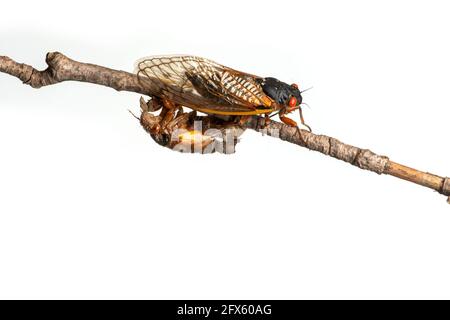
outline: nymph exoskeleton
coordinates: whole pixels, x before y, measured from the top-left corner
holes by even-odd
[[[154,101],[154,111],[162,107],[162,121],[161,126],[170,121],[181,111],[183,106],[211,115],[221,115],[238,116],[242,122],[250,115],[264,115],[266,120],[277,113],[281,121],[293,127],[298,127],[296,122],[285,116],[298,109],[301,123],[310,130],[309,126],[305,124],[301,110],[302,98],[301,92],[296,84],[289,85],[277,79],[270,77],[261,77],[235,70],[224,66],[204,58],[192,56],[156,56],[141,59],[137,62],[135,70],[141,82],[147,85]]]

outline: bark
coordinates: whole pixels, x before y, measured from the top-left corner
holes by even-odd
[[[376,154],[370,150],[360,148],[343,143],[336,139],[325,135],[317,135],[304,130],[300,130],[272,120],[263,129],[268,135],[324,154],[349,163],[361,169],[372,171],[378,174],[388,174],[432,189],[444,195],[449,196],[448,200],[450,204],[450,179],[429,173],[420,171],[391,161],[388,157]],[[25,84],[37,88],[65,81],[81,81],[110,87],[119,91],[130,91],[150,96],[156,93],[158,89],[150,87],[146,84],[141,83],[136,75],[128,72],[115,70],[92,64],[77,62],[57,52],[47,54],[46,61],[49,67],[45,70],[39,71],[28,65],[16,62],[8,57],[0,56],[0,71],[18,78]],[[264,119],[255,115],[242,126],[246,128],[261,131]]]

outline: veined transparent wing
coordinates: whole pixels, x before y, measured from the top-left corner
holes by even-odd
[[[168,99],[181,105],[189,107],[195,110],[208,110],[208,113],[227,114],[266,113],[271,111],[272,100],[264,93],[255,76],[237,71],[204,58],[192,56],[156,56],[141,59],[136,62],[135,71],[143,83],[147,85],[151,94]]]

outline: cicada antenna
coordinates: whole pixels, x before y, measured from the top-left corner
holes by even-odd
[[[140,120],[140,118],[135,115],[129,108],[128,110],[132,116],[138,120],[139,122]]]
[[[307,91],[312,89],[314,87],[312,86],[308,88],[301,91],[299,92],[302,93],[303,93]]]

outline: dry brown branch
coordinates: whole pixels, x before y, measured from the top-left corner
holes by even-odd
[[[450,178],[446,178],[413,169],[391,161],[385,156],[378,155],[367,149],[363,149],[345,144],[334,138],[323,135],[317,135],[301,129],[301,137],[296,129],[272,120],[265,129],[268,135],[276,134],[277,138],[324,154],[346,162],[363,169],[372,171],[381,174],[388,174],[432,189],[444,195],[449,196],[448,200],[450,204]],[[76,81],[87,82],[107,86],[120,91],[129,91],[147,95],[153,95],[152,88],[142,86],[136,75],[123,71],[115,70],[91,64],[77,62],[57,52],[47,54],[46,61],[49,67],[43,71],[39,71],[28,65],[18,63],[7,57],[0,55],[0,71],[18,78],[24,83],[36,88],[54,84],[65,81]],[[260,130],[263,119],[255,116],[243,125],[246,129]]]
[[[450,184],[450,178],[445,178],[429,173],[420,171],[391,161],[388,157],[376,154],[368,149],[363,149],[343,143],[337,139],[324,135],[317,135],[301,129],[301,138],[296,129],[272,120],[267,129],[268,136],[273,132],[278,132],[277,137],[283,140],[293,143],[324,154],[346,162],[363,169],[375,172],[379,174],[388,174],[435,190],[444,195],[450,196]],[[253,118],[246,125],[247,128],[254,129],[258,128],[258,122],[263,121],[261,118]],[[447,200],[450,204],[450,197]]]

